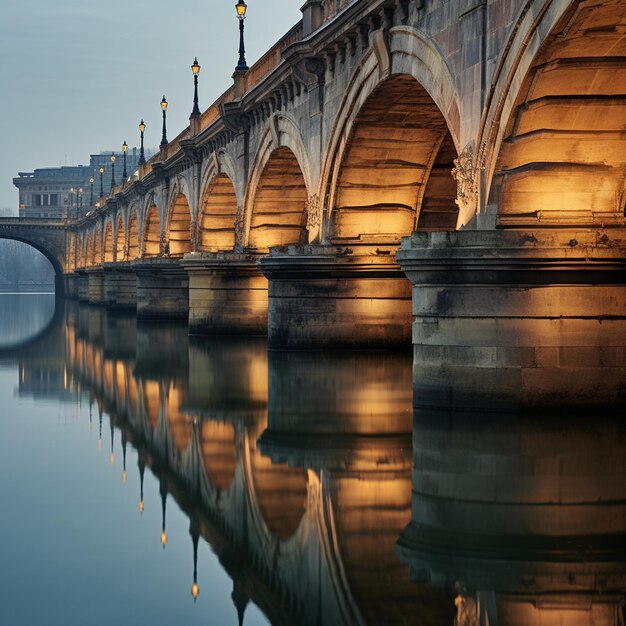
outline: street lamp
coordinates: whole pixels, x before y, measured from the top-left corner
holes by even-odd
[[[100,167],[99,169],[100,177],[100,198],[104,197],[103,180],[103,175],[105,171],[104,167]]]
[[[144,142],[144,134],[146,126],[142,118],[139,125],[140,135],[140,154],[139,165],[145,165]]]
[[[90,207],[93,207],[93,190],[94,180],[93,176],[89,178],[90,188]]]
[[[73,200],[74,188],[72,187],[71,186],[70,191],[69,205],[68,212],[68,217],[72,215],[71,214],[73,209]]]
[[[83,189],[81,186],[78,191],[76,207],[77,209],[77,213],[82,207],[82,199]]]
[[[200,112],[198,104],[198,77],[201,67],[198,62],[197,57],[195,57],[194,62],[191,67],[194,78],[194,96],[193,109],[190,117],[195,117],[200,116]]]
[[[244,32],[244,22],[247,10],[247,6],[244,0],[239,0],[235,7],[237,12],[237,16],[239,20],[240,39],[239,54],[239,60],[237,65],[235,71],[247,71],[248,68],[245,57]]]
[[[114,169],[114,166],[116,159],[115,155],[116,154],[112,153],[111,158],[112,167],[111,172],[111,191],[116,184],[115,179]]]
[[[160,146],[163,147],[167,146],[168,142],[167,140],[166,123],[166,114],[168,103],[164,95],[161,102],[162,113],[163,119],[162,138]]]
[[[122,145],[123,159],[123,165],[122,184],[127,178],[127,156],[128,146],[125,140]]]

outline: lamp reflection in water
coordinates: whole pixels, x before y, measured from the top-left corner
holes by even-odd
[[[166,481],[161,478],[159,487],[161,499],[162,507],[162,530],[160,539],[162,547],[165,549],[168,539],[166,531],[166,514],[167,492],[167,488]]]

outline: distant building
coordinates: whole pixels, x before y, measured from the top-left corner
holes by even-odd
[[[19,172],[13,182],[19,191],[19,217],[63,218],[87,213],[100,196],[100,168],[105,168],[102,177],[102,187],[105,195],[109,193],[112,182],[112,153],[116,157],[114,169],[115,181],[118,185],[122,182],[123,166],[123,152],[102,151],[91,155],[89,165],[68,166],[36,169],[32,172]],[[139,150],[131,147],[127,153],[127,175],[130,176],[137,170],[139,162]],[[93,187],[90,182],[90,178],[94,178]]]

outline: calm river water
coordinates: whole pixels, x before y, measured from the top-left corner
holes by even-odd
[[[329,625],[622,625],[626,576],[626,429],[622,416],[599,411],[582,415],[502,415],[413,409],[411,354],[395,353],[268,352],[264,340],[188,339],[185,325],[138,325],[134,318],[58,301],[47,295],[0,295],[0,626],[260,624]]]

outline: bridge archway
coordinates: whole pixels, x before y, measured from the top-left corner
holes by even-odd
[[[93,264],[98,265],[102,264],[103,260],[103,233],[101,228],[97,227],[94,230],[94,255]]]
[[[331,223],[330,239],[337,242],[397,244],[414,230],[454,230],[457,222],[456,184],[452,176],[453,162],[457,155],[454,141],[443,114],[425,89],[409,74],[396,74],[378,84],[362,103],[357,113],[344,131],[345,140],[338,145],[338,152],[334,159],[335,167],[330,190]]]
[[[307,236],[305,211],[308,193],[303,173],[296,155],[289,147],[280,146],[267,157],[253,192],[253,198],[250,206],[248,243],[250,247],[266,252],[270,247],[306,243]]]
[[[230,251],[235,247],[235,223],[237,215],[237,199],[235,189],[230,177],[224,173],[216,173],[211,180],[202,196],[200,214],[198,222],[198,234],[199,250],[205,252]]]
[[[85,262],[85,268],[91,267],[94,263],[94,232],[90,231],[87,235],[86,243]]]
[[[122,214],[120,214],[117,219],[116,234],[115,251],[115,255],[116,261],[120,262],[127,260],[125,255],[126,241],[126,231],[124,222],[124,218]]]
[[[104,243],[104,263],[111,263],[115,260],[114,255],[113,225],[112,220],[107,220],[105,228]]]
[[[189,194],[186,184],[183,179],[179,177],[170,196],[170,200],[168,204],[169,208],[165,229],[167,241],[169,242],[169,252],[170,256],[180,257],[192,251],[191,230],[192,214],[188,198]]]
[[[128,240],[128,255],[127,260],[131,261],[139,258],[140,254],[140,247],[139,224],[137,215],[137,211],[134,207],[130,209],[128,221],[128,231],[126,235]]]
[[[492,151],[495,162],[489,202],[496,205],[501,225],[582,225],[624,223],[626,207],[626,89],[626,39],[624,35],[626,20],[626,5],[619,0],[589,1],[561,2],[545,15],[543,27],[551,26],[549,35],[541,43],[534,30],[527,35],[529,42],[514,65],[516,71],[508,79],[507,90],[502,90],[497,108],[501,111],[502,135],[498,138]]]
[[[46,246],[42,243],[27,237],[16,235],[10,235],[0,232],[0,240],[16,241],[27,245],[41,253],[51,264],[56,276],[61,276],[63,273],[63,259],[61,258]]]
[[[161,230],[159,208],[154,204],[150,204],[146,211],[143,230],[142,245],[142,257],[147,258],[154,258],[160,255]]]

